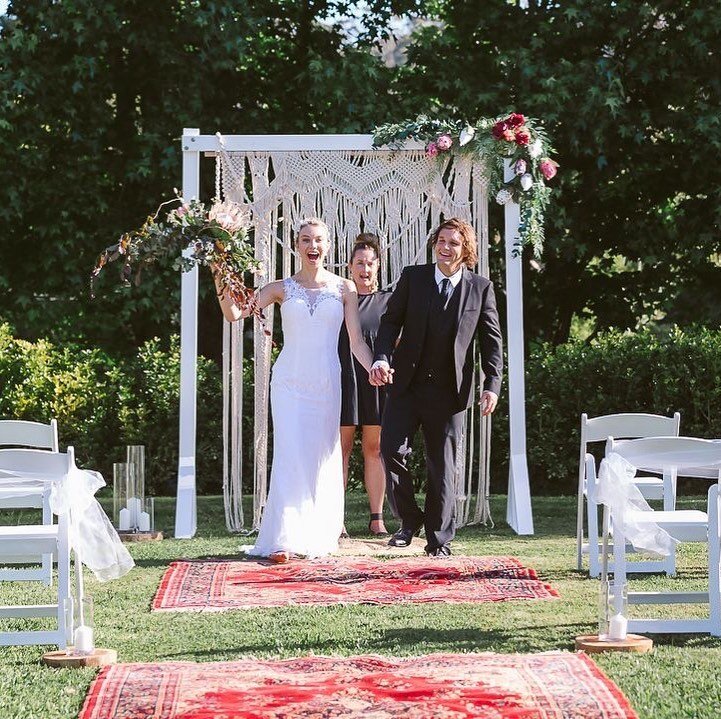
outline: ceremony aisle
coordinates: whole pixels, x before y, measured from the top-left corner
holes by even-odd
[[[407,603],[478,603],[530,599],[550,599],[558,596],[557,590],[538,579],[535,570],[510,557],[463,557],[458,555],[441,559],[429,557],[395,557],[384,561],[373,558],[345,556],[311,560],[292,561],[281,565],[251,558],[240,561],[207,560],[173,562],[163,578],[153,603],[154,611],[218,611],[234,609],[307,605],[366,604],[387,605]]]
[[[244,539],[226,534],[220,497],[199,498],[199,535],[191,542],[168,539],[156,544],[130,547],[138,566],[124,579],[103,585],[88,577],[87,591],[95,600],[97,645],[117,649],[121,663],[214,662],[303,658],[308,656],[347,657],[372,654],[392,660],[436,653],[490,652],[527,654],[571,649],[574,636],[595,630],[598,583],[573,570],[575,498],[534,498],[536,536],[518,537],[500,521],[496,528],[473,527],[462,530],[454,547],[458,556],[514,556],[558,590],[560,597],[551,601],[511,601],[481,604],[411,604],[384,606],[360,605],[323,607],[307,606],[228,612],[151,612],[152,601],[163,576],[173,561],[218,557],[233,561]],[[684,716],[712,719],[721,704],[721,687],[716,678],[721,656],[721,640],[702,636],[658,637],[653,654],[600,656],[592,659],[622,691],[641,719],[673,719]],[[95,675],[95,670],[51,670],[39,665],[39,647],[0,648],[0,716],[4,719],[77,719]],[[649,586],[664,586],[675,580],[691,590],[701,583],[705,560],[700,549],[684,546],[679,557],[679,577],[640,580]],[[350,497],[348,528],[352,536],[364,536],[366,499],[361,494]],[[18,592],[41,604],[47,589],[0,585],[0,602],[11,602]],[[158,501],[157,522],[160,529],[172,529],[173,501]],[[493,497],[493,516],[501,518],[506,508],[502,497]],[[704,499],[698,498],[683,507],[699,506]]]

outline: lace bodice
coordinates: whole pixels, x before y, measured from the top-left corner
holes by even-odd
[[[342,280],[339,278],[334,278],[323,287],[317,288],[306,288],[296,281],[292,276],[283,280],[284,292],[284,303],[289,300],[297,298],[303,301],[306,305],[311,316],[314,314],[316,309],[320,303],[328,299],[334,299],[339,300],[342,304]]]
[[[273,382],[281,381],[306,396],[314,392],[318,398],[328,389],[332,377],[340,378],[340,366],[338,352],[338,338],[344,315],[342,290],[344,280],[333,277],[324,287],[313,289],[305,288],[292,278],[283,280],[284,298],[281,307],[283,334],[283,347],[273,368]]]

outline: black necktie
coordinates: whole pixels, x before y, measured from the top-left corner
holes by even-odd
[[[444,309],[445,309],[451,296],[453,292],[453,287],[449,278],[444,278],[440,284],[440,294],[442,301],[442,305]]]

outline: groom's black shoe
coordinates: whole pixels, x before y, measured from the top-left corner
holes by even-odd
[[[436,547],[425,546],[425,551],[427,556],[442,557],[447,556],[451,556],[452,552],[449,544],[446,544]]]
[[[406,547],[410,546],[413,537],[419,535],[421,527],[411,528],[401,527],[391,538],[388,543],[389,546],[400,547]]]

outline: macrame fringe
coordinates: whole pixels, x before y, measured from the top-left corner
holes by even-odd
[[[216,157],[216,196],[245,204],[251,212],[256,258],[263,262],[259,285],[294,274],[299,264],[293,246],[293,233],[302,217],[319,216],[328,224],[333,242],[328,268],[344,275],[355,236],[363,231],[375,232],[381,238],[381,266],[379,282],[382,287],[393,286],[405,266],[429,261],[428,234],[445,217],[458,216],[472,223],[479,240],[479,274],[488,277],[488,179],[483,164],[470,157],[446,157],[440,162],[417,150],[388,151],[374,151],[220,152]],[[243,337],[242,325],[223,332],[223,369],[224,497],[228,530],[237,532],[245,529],[242,501],[242,409]],[[475,506],[471,523],[492,523],[488,498],[489,481],[490,422],[472,409],[467,415],[455,481],[459,526],[468,523],[475,494]],[[268,460],[269,384],[272,343],[261,325],[255,322],[253,358],[255,369],[253,461],[253,517],[248,532],[258,529],[267,497],[268,483]],[[275,308],[266,308],[265,327],[272,333]],[[476,449],[478,469],[474,488],[473,466]]]

